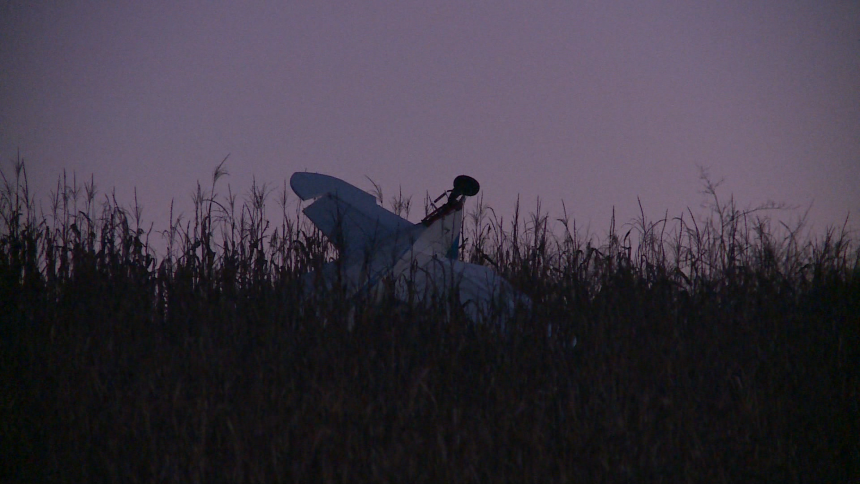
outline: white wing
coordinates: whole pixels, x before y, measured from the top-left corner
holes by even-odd
[[[416,257],[413,266],[401,271],[396,267],[392,272],[392,276],[396,277],[395,296],[401,300],[412,300],[424,304],[432,304],[440,298],[447,299],[451,294],[456,294],[457,300],[470,319],[475,322],[490,321],[504,322],[515,314],[518,304],[524,307],[530,307],[531,303],[529,298],[512,287],[509,282],[490,268],[443,257]]]
[[[342,257],[353,259],[362,254],[379,249],[381,246],[392,245],[392,241],[398,241],[395,245],[399,247],[407,243],[407,237],[417,237],[417,224],[413,224],[378,205],[374,196],[339,179],[327,175],[297,172],[292,175],[290,184],[294,192],[303,200],[316,200],[302,211],[335,246],[340,252]]]
[[[337,178],[327,175],[314,173],[300,172],[296,172],[291,176],[290,183],[292,190],[303,200],[315,199],[330,193],[336,193],[343,200],[354,205],[376,205],[376,200],[374,196],[360,189]]]

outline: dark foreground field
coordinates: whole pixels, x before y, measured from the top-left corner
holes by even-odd
[[[429,310],[382,305],[357,309],[352,319],[336,290],[302,299],[297,277],[332,254],[316,234],[290,213],[274,226],[265,221],[263,192],[253,188],[243,208],[206,190],[198,190],[197,213],[165,230],[169,251],[155,259],[147,240],[163,237],[142,224],[133,206],[127,209],[92,188],[61,180],[49,214],[35,211],[20,164],[4,176],[0,225],[0,481],[23,482],[716,482],[858,482],[860,478],[860,380],[860,252],[838,228],[816,238],[801,238],[801,227],[772,229],[765,210],[742,211],[731,201],[721,204],[710,184],[715,210],[707,221],[684,217],[612,227],[602,242],[581,236],[568,221],[555,222],[540,213],[505,223],[479,208],[466,224],[465,258],[494,265],[534,301],[534,311],[521,315],[507,332],[467,323],[455,310],[449,319],[445,300]]]

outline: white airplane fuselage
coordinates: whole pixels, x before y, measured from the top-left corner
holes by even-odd
[[[457,260],[465,195],[453,192],[446,203],[415,225],[378,206],[372,196],[342,181],[325,175],[297,173],[291,179],[291,185],[300,198],[316,200],[303,211],[338,249],[341,256],[339,260],[328,263],[317,273],[308,274],[309,290],[321,278],[329,289],[336,283],[342,284],[349,298],[364,297],[378,302],[390,285],[382,281],[393,283],[395,296],[398,300],[429,305],[441,298],[458,303],[472,320],[479,321],[503,313],[512,313],[517,302],[528,302],[528,298],[512,288],[508,282],[489,268]]]

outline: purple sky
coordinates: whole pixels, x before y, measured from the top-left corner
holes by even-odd
[[[0,152],[6,167],[19,147],[28,164],[32,187],[45,196],[63,169],[87,178],[93,172],[101,191],[115,186],[120,200],[128,203],[136,185],[146,219],[163,226],[171,197],[187,209],[196,180],[208,183],[214,166],[229,153],[227,184],[244,194],[253,179],[279,189],[292,172],[305,169],[334,175],[368,190],[366,175],[380,184],[388,198],[400,188],[420,206],[425,192],[440,193],[461,172],[480,180],[485,198],[500,214],[510,215],[518,193],[529,212],[539,195],[552,214],[560,214],[562,199],[579,226],[604,234],[614,205],[621,224],[638,213],[637,195],[651,217],[680,215],[687,206],[703,214],[698,166],[705,166],[743,206],[774,200],[804,207],[814,200],[811,217],[816,229],[843,221],[850,210],[854,229],[860,226],[860,4],[856,1],[664,2],[645,1],[523,2],[379,2],[307,2],[303,5],[211,6],[210,2],[28,2],[0,0]]]

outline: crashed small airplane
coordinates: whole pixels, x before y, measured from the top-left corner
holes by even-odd
[[[419,223],[412,223],[377,204],[376,197],[332,176],[297,171],[290,178],[291,188],[302,201],[313,201],[302,211],[338,250],[339,259],[325,264],[320,270],[307,274],[307,288],[319,287],[320,279],[329,288],[339,281],[349,298],[379,301],[392,282],[395,298],[399,301],[428,305],[443,298],[448,301],[456,301],[473,322],[506,320],[513,315],[518,305],[530,305],[530,300],[490,268],[457,260],[462,222],[462,213],[465,199],[478,193],[480,188],[476,179],[463,175],[456,177],[452,188],[435,200],[432,211]],[[434,206],[447,195],[447,201],[439,207]]]

